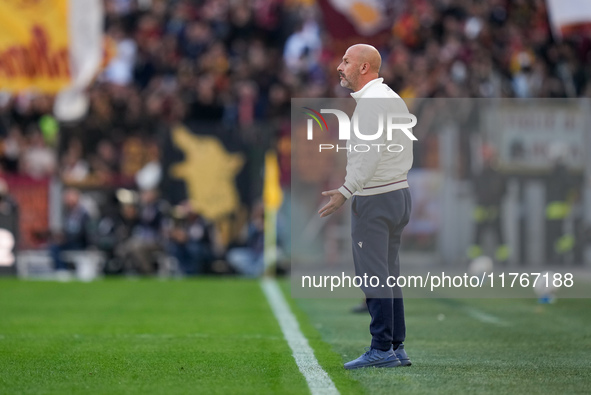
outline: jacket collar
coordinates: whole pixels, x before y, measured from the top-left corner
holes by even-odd
[[[376,78],[376,79],[369,81],[363,88],[358,91],[350,93],[350,94],[353,98],[357,100],[363,97],[364,94],[369,90],[371,86],[378,84],[380,84],[383,82],[383,78]]]

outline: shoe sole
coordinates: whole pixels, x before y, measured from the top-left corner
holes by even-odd
[[[372,367],[381,368],[392,368],[401,366],[401,362],[398,360],[394,360],[396,361],[390,361],[382,362],[374,364],[363,365],[350,367],[343,366],[347,370],[353,370],[363,368],[368,368]]]
[[[408,367],[406,366],[411,366],[412,364],[411,360],[410,360],[407,355],[406,358],[401,358],[401,356],[400,354],[396,354],[397,358],[401,361],[401,366]]]

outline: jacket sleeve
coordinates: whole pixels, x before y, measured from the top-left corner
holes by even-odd
[[[373,177],[380,162],[383,152],[386,148],[386,125],[385,123],[387,114],[386,107],[382,105],[375,99],[361,99],[358,103],[353,119],[351,121],[351,136],[348,149],[347,158],[346,175],[344,184],[338,189],[347,199],[357,192],[361,192],[365,186]],[[378,138],[370,140],[365,140],[361,139],[355,134],[356,122],[358,122],[358,129],[361,134],[368,136],[375,134],[381,126],[382,132]],[[354,119],[357,115],[357,121]]]

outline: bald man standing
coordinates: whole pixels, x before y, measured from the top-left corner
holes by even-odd
[[[371,316],[370,331],[372,338],[370,349],[358,358],[345,364],[346,370],[367,367],[387,367],[410,366],[411,362],[405,352],[403,343],[406,334],[402,293],[400,288],[387,286],[387,279],[393,277],[398,278],[400,270],[399,251],[402,230],[409,221],[411,206],[411,198],[408,187],[407,174],[412,165],[412,141],[400,131],[394,131],[388,141],[386,132],[369,142],[368,135],[375,135],[380,117],[389,114],[409,113],[401,98],[387,86],[379,76],[381,57],[378,51],[372,46],[363,43],[349,47],[337,69],[339,73],[341,86],[352,90],[351,96],[357,101],[351,128],[355,128],[355,116],[358,120],[358,131],[365,138],[360,138],[357,133],[352,133],[348,143],[347,172],[344,184],[341,188],[321,193],[330,198],[329,202],[319,210],[320,217],[326,217],[340,208],[347,199],[352,199],[352,224],[353,254],[356,276],[377,276],[381,284],[374,288],[364,283],[361,288],[365,295],[368,309]],[[352,149],[359,144],[371,146],[370,151]],[[391,150],[384,147],[396,147]]]

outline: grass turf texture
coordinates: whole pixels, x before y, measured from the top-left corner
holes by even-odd
[[[206,278],[180,281],[138,280],[108,280],[88,284],[70,283],[23,282],[11,279],[0,279],[0,394],[63,394],[175,394],[179,393],[228,394],[304,394],[309,392],[257,281]],[[476,393],[587,393],[591,382],[589,351],[591,347],[591,301],[559,299],[556,305],[538,305],[535,300],[460,300],[410,299],[406,301],[408,334],[407,347],[414,364],[411,368],[343,370],[342,363],[358,356],[369,343],[368,316],[350,314],[349,309],[357,300],[295,300],[287,298],[317,358],[342,394],[369,393],[373,394]]]
[[[378,369],[374,368],[351,371],[351,378],[357,379],[367,393],[374,394],[462,394],[466,393],[515,394],[588,393],[591,386],[591,301],[583,299],[561,299],[554,305],[540,305],[533,299],[481,299],[461,300],[433,299],[409,299],[405,301],[408,334],[405,346],[413,364],[412,368]],[[369,343],[369,315],[349,314],[349,309],[360,301],[331,299],[317,300],[300,299],[295,302],[306,314],[312,326],[319,331],[323,340],[332,345],[334,350],[343,356],[342,362],[356,358]]]
[[[289,348],[257,282],[251,281],[205,280],[160,282],[155,280],[137,281],[112,280],[87,284],[73,283],[19,282],[15,280],[0,280],[0,393],[5,394],[216,394],[261,394],[270,393],[301,394],[307,392],[307,385],[294,362]]]

